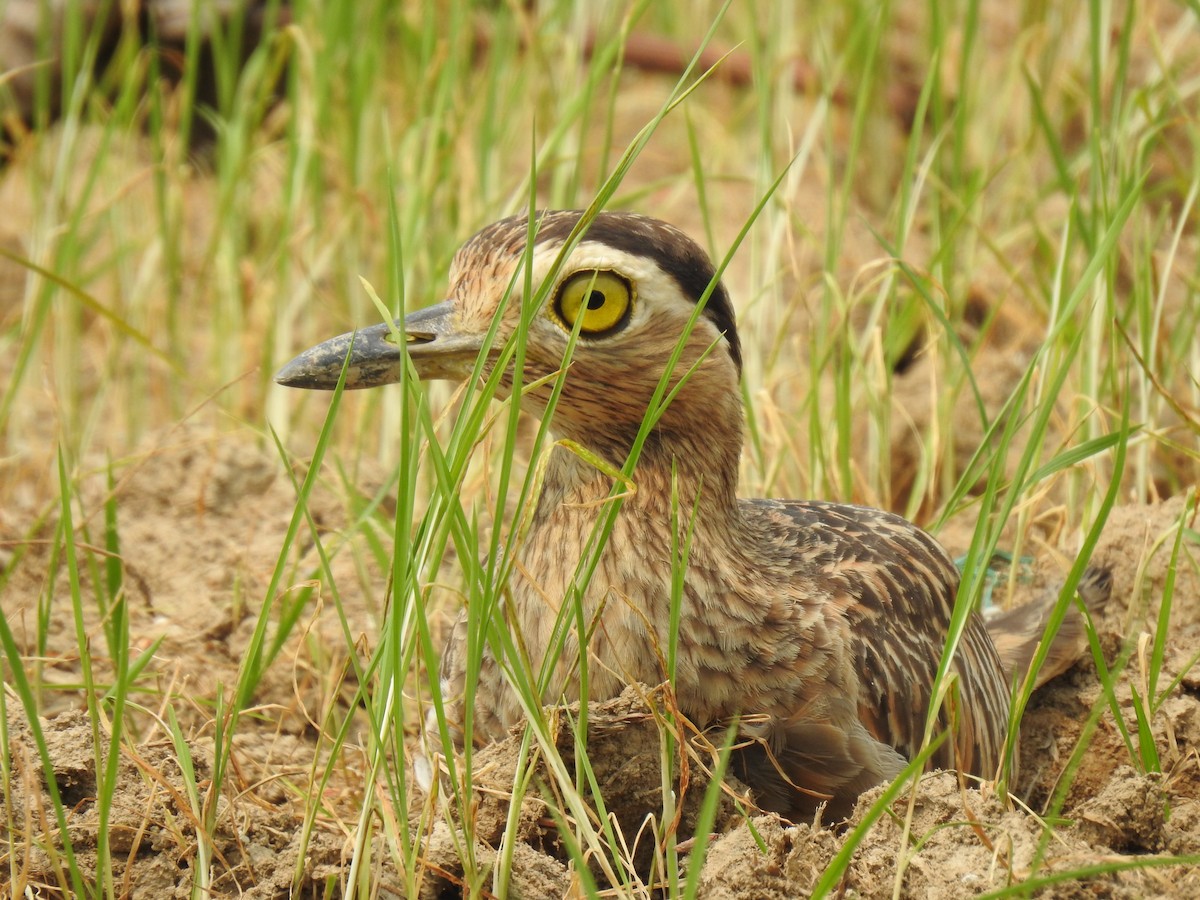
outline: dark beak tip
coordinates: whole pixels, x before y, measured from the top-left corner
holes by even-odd
[[[293,387],[296,378],[293,363],[288,363],[278,370],[273,376],[273,381],[277,384],[288,387]]]
[[[278,385],[294,388],[308,388],[313,386],[315,380],[310,351],[296,357],[284,365],[274,374],[273,379]]]
[[[323,345],[309,349],[297,356],[278,370],[272,378],[277,384],[289,388],[311,390],[331,390],[335,388],[340,375],[345,356],[344,348],[340,353],[326,353]]]

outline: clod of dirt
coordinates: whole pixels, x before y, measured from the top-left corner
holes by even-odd
[[[661,762],[665,711],[660,693],[641,685],[629,685],[618,698],[588,705],[587,759],[609,819],[627,844],[631,867],[644,879],[650,878],[658,832],[648,824],[661,824],[663,809]],[[503,837],[510,813],[521,750],[521,738],[516,735],[478,751],[474,756],[476,805],[472,810],[477,859],[490,858]],[[569,854],[559,837],[554,815],[569,817],[543,756],[536,752],[530,786],[521,801],[521,811],[510,838],[529,851],[557,862],[565,879]],[[685,784],[674,782],[681,811],[676,833],[681,842],[694,834],[701,803],[710,780],[695,755],[690,757]],[[449,875],[430,888],[435,891],[450,887],[463,870],[460,860],[462,834],[434,831],[425,859]],[[575,772],[576,750],[572,723],[578,719],[579,704],[551,712],[555,747],[568,769]],[[726,784],[715,820],[719,828],[736,819],[735,807]],[[539,873],[555,874],[559,868],[539,866]],[[550,896],[554,893],[521,893],[523,897]],[[597,822],[594,802],[590,799],[593,827]],[[593,873],[603,880],[603,871]]]
[[[1156,852],[1162,849],[1166,806],[1167,801],[1159,775],[1138,773],[1130,766],[1123,766],[1116,771],[1097,796],[1084,802],[1075,810],[1076,830],[1082,838],[1095,845],[1121,852]]]
[[[518,842],[513,849],[512,877],[509,886],[509,895],[515,898],[545,898],[566,896],[572,880],[566,866],[553,856],[536,850],[527,843]],[[463,838],[444,822],[439,822],[428,837],[424,857],[430,876],[422,881],[419,900],[438,900],[457,895],[462,888],[462,867],[458,861]],[[482,871],[494,868],[498,850],[478,842],[474,849],[476,862]]]
[[[811,891],[825,868],[836,853],[840,842],[831,830],[804,825],[792,826],[772,815],[756,818],[719,837],[711,847],[701,872],[699,896],[714,900],[762,900],[803,895]]]

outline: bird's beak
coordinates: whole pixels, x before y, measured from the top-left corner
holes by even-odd
[[[335,337],[305,351],[279,370],[274,380],[284,386],[314,390],[334,390],[349,352],[350,358],[347,368],[345,389],[361,389],[399,382],[404,357],[394,335],[401,330],[401,319],[393,324],[384,323]],[[450,300],[410,313],[402,322],[407,352],[421,378],[462,380],[468,377],[482,344],[480,336],[459,334],[455,327],[454,306]]]

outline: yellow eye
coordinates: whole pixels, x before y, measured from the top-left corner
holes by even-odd
[[[574,328],[578,319],[583,316],[579,326],[581,335],[593,337],[618,331],[628,323],[632,309],[634,293],[630,282],[610,270],[586,269],[569,276],[560,286],[555,301],[555,312],[568,329]]]

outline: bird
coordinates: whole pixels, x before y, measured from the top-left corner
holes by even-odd
[[[647,215],[618,211],[547,210],[505,218],[480,230],[457,251],[450,266],[448,299],[407,315],[403,348],[386,322],[331,339],[299,355],[276,374],[280,385],[333,390],[344,367],[347,390],[398,382],[406,354],[421,379],[469,380],[495,318],[499,323],[484,372],[499,362],[498,350],[520,325],[526,281],[543,300],[527,326],[519,403],[525,413],[549,420],[556,441],[505,598],[504,615],[537,670],[554,639],[554,627],[595,523],[614,492],[614,474],[641,447],[606,544],[579,600],[589,631],[587,701],[613,698],[629,683],[663,683],[663,653],[670,639],[673,554],[686,524],[671,509],[695,510],[679,605],[674,688],[677,709],[700,730],[737,723],[736,772],[761,808],[797,821],[809,816],[846,817],[861,792],[897,777],[928,740],[926,723],[961,575],[943,546],[919,527],[892,512],[844,503],[738,497],[737,487],[743,442],[742,351],[731,298],[707,253],[680,229]],[[957,697],[941,706],[933,733],[950,732],[931,757],[933,766],[994,778],[1005,750],[1012,686],[1028,669],[1049,611],[1046,603],[988,619],[971,611],[951,663]],[[477,744],[499,739],[523,722],[524,713],[488,647],[475,685],[472,735]],[[446,642],[440,673],[451,734],[463,741],[466,635],[464,610]],[[568,636],[542,699],[547,704],[580,700],[577,635]],[[1067,621],[1052,645],[1041,681],[1069,668],[1079,654],[1084,626]],[[1103,601],[1111,584],[1107,569],[1092,566],[1079,588],[1091,605]],[[639,445],[639,435],[663,375],[671,398]],[[551,407],[554,382],[574,341],[557,402]],[[500,376],[500,396],[513,391],[512,368]]]

